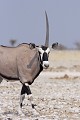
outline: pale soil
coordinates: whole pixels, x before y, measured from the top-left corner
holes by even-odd
[[[19,114],[19,100],[21,87],[21,83],[17,82],[9,82],[3,81],[0,85],[0,120],[80,120],[80,73],[79,75],[80,69],[80,52],[78,51],[54,51],[50,53],[50,60],[49,58],[50,63],[50,67],[48,70],[44,70],[34,82],[30,87],[33,94],[34,100],[34,104],[35,102],[37,106],[34,108],[37,110],[33,110],[31,107],[30,103],[27,99],[27,94],[24,101],[24,105],[22,109],[24,116],[21,114]]]

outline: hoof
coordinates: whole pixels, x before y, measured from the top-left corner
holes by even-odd
[[[22,102],[20,105],[21,109],[22,107]]]
[[[34,110],[35,106],[38,106],[36,104],[32,104],[32,107]]]

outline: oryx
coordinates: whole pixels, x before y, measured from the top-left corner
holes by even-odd
[[[48,18],[46,13],[45,11],[46,19],[46,38],[45,45],[40,47],[34,45],[33,47],[32,44],[21,44],[16,47],[12,47],[0,46],[0,74],[1,78],[6,78],[6,79],[11,81],[12,80],[19,80],[22,84],[21,94],[20,99],[20,105],[22,108],[22,103],[24,99],[25,95],[25,92],[29,97],[30,101],[32,102],[32,95],[29,85],[31,85],[35,79],[40,73],[44,68],[48,68],[49,67],[49,63],[48,59],[50,51],[49,46],[49,29]],[[32,103],[32,107],[34,107],[33,103]],[[0,79],[0,83],[2,80],[3,79]]]

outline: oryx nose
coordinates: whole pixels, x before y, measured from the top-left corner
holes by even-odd
[[[49,62],[48,61],[44,61],[43,64],[44,67],[47,68],[49,67]]]
[[[44,65],[47,69],[49,66],[49,64],[44,64]]]

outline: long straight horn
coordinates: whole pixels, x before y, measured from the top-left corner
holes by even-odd
[[[45,46],[48,47],[49,45],[49,24],[47,14],[45,10],[46,20],[46,35]]]

